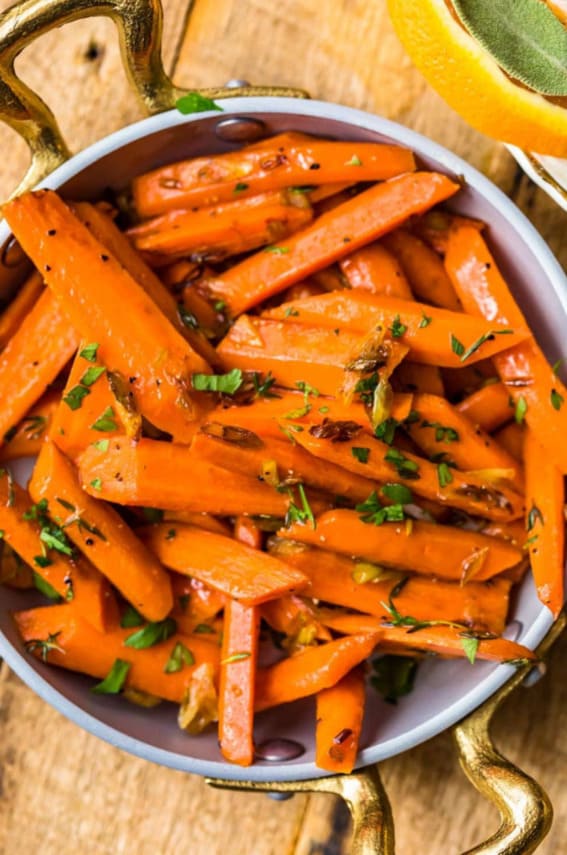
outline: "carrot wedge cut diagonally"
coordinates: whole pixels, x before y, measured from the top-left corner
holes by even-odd
[[[34,271],[23,284],[9,303],[0,314],[0,351],[4,348],[33,308],[44,288],[43,280],[38,272]]]
[[[402,299],[413,299],[412,291],[402,269],[393,255],[381,243],[377,242],[365,247],[341,260],[340,265],[342,271],[352,288],[364,290],[374,294],[394,297]]]
[[[513,417],[514,409],[510,402],[510,395],[503,383],[489,383],[467,396],[454,407],[472,422],[488,432],[492,432],[507,422]]]
[[[462,307],[442,262],[437,253],[428,246],[415,235],[404,229],[398,229],[385,236],[383,242],[386,248],[397,258],[414,294],[416,299],[424,301],[438,307],[457,312],[461,311]]]
[[[364,671],[361,666],[346,674],[336,685],[322,690],[316,696],[316,727],[315,746],[317,766],[333,773],[350,773],[355,765],[362,726],[365,704],[365,688]]]

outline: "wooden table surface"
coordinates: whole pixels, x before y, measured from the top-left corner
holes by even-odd
[[[211,791],[201,779],[147,764],[94,739],[42,702],[5,667],[0,676],[0,854],[10,855],[118,855],[345,855],[350,851],[348,811],[334,796],[296,796],[285,802],[270,801],[266,796]],[[188,87],[217,85],[237,76],[258,83],[305,87],[314,97],[335,101],[385,115],[434,138],[473,163],[517,201],[563,262],[567,265],[567,243],[561,242],[567,218],[521,173],[504,147],[472,131],[437,97],[411,65],[392,30],[383,0],[288,0],[284,3],[262,0],[165,0],[165,59],[178,85]],[[121,69],[116,34],[109,20],[90,19],[48,34],[26,51],[18,63],[22,76],[47,99],[74,151],[141,116]],[[457,767],[450,734],[444,734],[413,751],[383,764],[383,776],[393,805],[399,854],[453,855],[479,842],[495,830],[498,815],[468,784]],[[539,851],[544,855],[567,852],[567,683],[564,677],[567,637],[555,647],[546,677],[532,689],[521,689],[501,710],[494,725],[500,750],[545,784],[556,808],[553,830]],[[0,128],[0,196],[5,197],[24,170],[26,149],[13,132]]]

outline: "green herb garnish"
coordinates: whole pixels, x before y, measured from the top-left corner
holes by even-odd
[[[233,395],[239,389],[243,382],[243,373],[241,369],[236,368],[225,374],[210,374],[212,375],[196,373],[192,375],[192,387],[198,391],[217,392],[224,394]]]
[[[124,641],[124,645],[130,647],[137,649],[146,649],[166,640],[177,631],[176,621],[171,618],[167,618],[161,621],[151,622],[135,633],[130,636]]]
[[[112,407],[108,406],[102,414],[90,427],[92,429],[103,432],[109,432],[117,429],[117,424],[115,418],[115,414]]]
[[[386,462],[391,463],[401,477],[410,480],[415,480],[419,478],[419,466],[417,462],[413,461],[400,451],[394,448],[389,448],[384,458]]]
[[[120,620],[120,626],[123,628],[132,628],[142,626],[145,622],[143,617],[132,605],[128,604]]]
[[[174,647],[168,659],[164,668],[164,673],[175,673],[181,671],[185,665],[190,666],[195,664],[195,660],[191,651],[181,642],[177,642]]]
[[[389,329],[393,338],[397,339],[403,336],[407,330],[407,326],[401,322],[399,313],[395,317],[390,328]]]
[[[525,416],[527,412],[528,406],[526,401],[524,397],[520,396],[516,402],[515,413],[514,417],[517,424],[521,424],[524,422]]]
[[[413,497],[411,490],[405,485],[397,483],[385,483],[380,489],[380,493],[395,503],[403,505],[412,503]]]
[[[446,462],[442,462],[437,465],[437,471],[438,481],[440,488],[444,488],[450,484],[453,480],[453,476],[450,468]]]
[[[67,394],[63,396],[62,400],[66,403],[69,408],[74,411],[78,409],[82,406],[82,402],[85,397],[90,394],[90,390],[83,386],[77,385],[72,387]]]
[[[196,91],[192,91],[187,93],[177,100],[175,105],[177,110],[184,115],[212,111],[223,111],[223,108],[213,100]]]
[[[359,461],[360,463],[365,464],[368,462],[370,451],[370,449],[366,447],[352,447],[351,450],[353,457]]]
[[[83,375],[80,380],[80,382],[83,386],[88,387],[92,386],[101,375],[105,373],[106,369],[104,366],[90,366],[87,370]]]
[[[94,362],[96,361],[99,344],[97,343],[89,343],[79,352],[79,356],[90,362]]]
[[[91,688],[91,691],[96,694],[119,694],[123,687],[132,664],[121,659],[116,659],[104,680]]]

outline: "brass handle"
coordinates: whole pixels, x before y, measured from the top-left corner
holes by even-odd
[[[15,72],[14,63],[20,52],[36,38],[54,27],[86,17],[97,16],[111,17],[118,28],[123,59],[130,81],[149,114],[170,109],[184,92],[174,85],[164,70],[161,54],[162,26],[163,15],[160,0],[51,0],[24,0],[0,14],[0,117],[23,137],[31,152],[31,165],[15,193],[31,188],[69,158],[70,154],[53,114],[41,98],[19,79]],[[302,90],[256,86],[197,90],[202,94],[212,98],[271,95],[293,97],[309,97]]]

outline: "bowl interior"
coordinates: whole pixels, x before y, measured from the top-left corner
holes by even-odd
[[[567,311],[565,275],[536,231],[508,199],[485,178],[450,152],[398,125],[361,112],[325,103],[266,98],[225,101],[225,114],[183,117],[173,112],[154,117],[118,132],[76,156],[43,182],[72,198],[99,198],[106,188],[121,189],[139,172],[185,157],[226,150],[235,146],[220,141],[215,133],[216,124],[229,114],[251,115],[265,123],[266,135],[292,129],[323,136],[357,140],[399,142],[414,149],[423,167],[465,177],[466,185],[452,204],[454,209],[487,222],[489,243],[544,351],[552,361],[567,357],[567,338],[564,334]],[[46,666],[23,653],[9,613],[30,605],[30,595],[3,589],[0,613],[0,652],[12,667],[35,691],[80,725],[118,746],[151,760],[208,776],[272,780],[313,777],[323,773],[314,766],[314,704],[310,699],[257,716],[256,742],[276,736],[291,738],[305,745],[305,753],[295,760],[277,764],[264,762],[245,770],[222,763],[215,731],[191,738],[177,728],[175,707],[165,703],[152,710],[138,708],[116,698],[90,694],[91,679]],[[512,674],[509,666],[427,661],[420,667],[414,692],[394,707],[387,704],[370,688],[359,765],[381,760],[414,746],[459,720],[493,693]],[[515,597],[510,635],[533,648],[551,626],[551,614],[539,604],[529,578]],[[26,465],[16,466],[18,478],[25,482]],[[0,227],[0,245],[9,237],[5,226]]]

